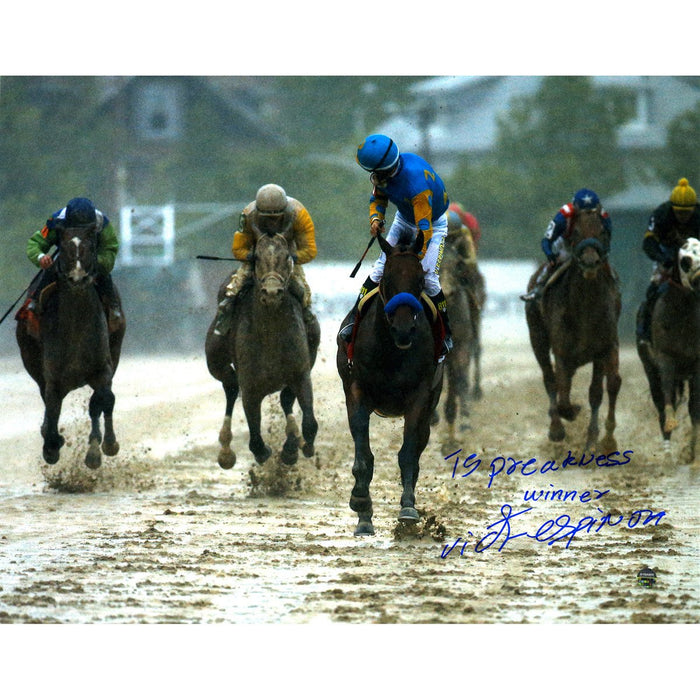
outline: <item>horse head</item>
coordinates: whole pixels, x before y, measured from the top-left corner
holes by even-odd
[[[416,334],[418,314],[423,312],[420,298],[424,285],[424,272],[418,256],[423,247],[424,237],[420,230],[415,240],[411,243],[399,241],[394,248],[380,235],[376,236],[380,246],[386,257],[385,267],[380,287],[380,295],[385,305],[384,310],[392,338],[399,349],[407,349],[411,347]]]
[[[700,295],[700,240],[693,238],[688,238],[679,250],[678,256],[678,260],[681,282],[684,288],[691,290],[696,295]]]
[[[67,280],[70,285],[76,287],[86,286],[93,283],[97,274],[97,234],[94,224],[86,226],[60,228],[58,246],[60,250],[60,254],[57,259],[57,271],[59,278]]]
[[[572,230],[571,245],[574,259],[583,273],[584,278],[590,280],[595,278],[599,270],[606,261],[609,253],[609,235],[602,225],[599,209],[585,209],[578,212]]]
[[[255,279],[262,303],[271,306],[279,305],[288,286],[294,263],[287,239],[280,233],[263,234],[258,237],[255,247],[254,260]]]

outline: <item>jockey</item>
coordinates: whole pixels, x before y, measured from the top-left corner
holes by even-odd
[[[30,319],[34,318],[38,293],[55,279],[52,268],[55,259],[49,254],[51,248],[58,245],[59,240],[58,229],[65,228],[94,226],[98,235],[97,256],[98,273],[95,280],[96,289],[108,309],[110,325],[119,322],[122,316],[121,310],[115,294],[111,274],[119,247],[117,236],[110,221],[101,211],[97,210],[90,199],[79,197],[70,200],[64,208],[52,214],[42,229],[34,233],[28,241],[26,251],[29,260],[43,271],[30,288],[26,310]]]
[[[471,229],[463,223],[463,220],[454,209],[449,209],[447,214],[448,220],[448,228],[446,240],[457,257],[457,270],[459,270],[461,282],[468,286],[473,283],[473,274],[476,270],[477,261],[476,256],[476,247]]]
[[[696,193],[686,178],[681,178],[671,193],[669,200],[661,204],[652,212],[644,237],[642,247],[646,255],[655,263],[654,270],[646,295],[639,312],[637,333],[641,342],[651,342],[651,316],[654,303],[658,297],[661,284],[671,276],[676,264],[679,249],[689,237],[700,238],[700,210],[698,210]]]
[[[425,290],[438,310],[445,328],[443,354],[449,353],[453,346],[445,299],[438,276],[444,248],[444,240],[447,233],[447,211],[449,200],[442,180],[429,163],[414,153],[401,154],[394,141],[385,135],[375,134],[367,137],[357,150],[356,159],[359,165],[370,174],[373,189],[369,202],[370,235],[375,238],[384,226],[387,207],[390,202],[396,206],[397,211],[386,238],[388,244],[395,245],[402,234],[409,233],[414,240],[418,230],[423,231],[424,243],[420,257],[425,275]],[[370,291],[378,286],[383,274],[386,255],[382,252],[362,287],[353,309],[357,309],[360,300]],[[341,329],[338,336],[347,342],[351,341],[354,322]]]
[[[481,236],[481,232],[479,223],[475,216],[469,212],[465,210],[463,206],[459,203],[451,202],[449,206],[449,211],[456,213],[459,217],[463,224],[469,231],[474,245],[475,253],[476,254]]]
[[[609,242],[612,232],[612,223],[609,215],[603,207],[597,194],[593,190],[582,188],[575,193],[572,201],[562,206],[550,222],[541,243],[542,249],[550,263],[540,273],[537,279],[533,290],[519,297],[525,301],[530,301],[540,297],[550,276],[556,267],[571,256],[569,241],[573,230],[574,224],[581,212],[595,213],[599,216]]]
[[[240,214],[238,228],[233,236],[232,249],[234,257],[242,263],[227,286],[224,298],[219,304],[214,333],[218,335],[225,335],[228,331],[236,298],[247,282],[252,278],[253,270],[252,256],[256,242],[260,235],[268,233],[282,233],[290,243],[290,248],[293,252],[295,265],[292,274],[292,282],[296,282],[301,297],[304,319],[307,324],[314,318],[311,309],[311,292],[301,266],[315,258],[317,253],[314,224],[306,208],[297,200],[288,196],[282,187],[273,183],[264,185],[258,189],[255,200],[249,203]]]

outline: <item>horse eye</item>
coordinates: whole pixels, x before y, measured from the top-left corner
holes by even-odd
[[[692,260],[689,256],[684,256],[680,261],[679,265],[683,272],[689,272],[692,266]]]

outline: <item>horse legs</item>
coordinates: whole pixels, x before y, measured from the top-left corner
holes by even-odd
[[[530,341],[534,354],[542,372],[544,385],[549,401],[548,413],[550,420],[548,436],[551,441],[556,442],[564,441],[565,436],[565,430],[558,411],[557,394],[557,376],[552,365],[550,353],[550,344],[548,334],[541,315],[535,302],[528,302],[525,308]]]
[[[676,415],[676,381],[673,363],[670,359],[664,355],[660,355],[658,361],[661,383],[661,391],[663,396],[664,414],[664,420],[663,431],[670,435],[678,426],[678,421]]]
[[[101,465],[100,445],[102,441],[102,451],[109,456],[115,456],[119,450],[119,444],[114,433],[112,415],[115,402],[115,397],[109,385],[105,385],[95,388],[89,402],[89,413],[91,421],[91,430],[88,440],[88,450],[85,457],[85,464],[90,468],[95,469]],[[103,442],[100,424],[100,419],[103,414],[105,418],[105,434]]]
[[[481,360],[482,348],[479,336],[477,335],[474,340],[472,350],[473,365],[474,369],[473,375],[474,383],[472,391],[472,397],[476,400],[481,400],[483,397],[483,392],[481,386]]]
[[[315,418],[313,407],[313,391],[310,376],[307,374],[302,380],[301,385],[297,394],[298,401],[302,411],[302,434],[303,438],[302,451],[306,458],[313,456],[315,452],[314,443],[318,430],[318,424]]]
[[[398,456],[403,491],[400,502],[401,507],[398,519],[404,522],[415,522],[419,520],[419,515],[415,507],[415,489],[419,474],[419,459],[428,441],[430,432],[429,421],[421,420],[407,414],[404,425],[404,440]]]
[[[619,350],[617,345],[612,351],[604,363],[603,369],[606,380],[606,386],[608,401],[608,412],[605,424],[605,435],[601,444],[602,449],[609,453],[617,450],[617,444],[614,434],[616,426],[616,403],[622,382],[619,370]]]
[[[59,459],[60,453],[60,449],[65,443],[64,437],[58,433],[58,422],[61,410],[63,398],[53,383],[47,383],[44,388],[43,396],[45,405],[45,410],[41,433],[44,439],[43,450],[43,458],[49,464],[55,464]]]
[[[700,452],[696,449],[697,443],[698,428],[700,425],[700,367],[698,367],[689,382],[689,390],[688,407],[691,423],[691,429],[689,439],[687,444],[682,451],[681,457],[684,463],[692,464],[695,466],[700,466]]]
[[[298,450],[300,439],[300,432],[295,418],[292,412],[294,402],[296,399],[294,392],[288,387],[284,387],[280,394],[280,401],[286,420],[286,440],[283,446],[280,457],[282,462],[287,465],[293,465],[297,462],[298,456]]]
[[[235,371],[230,366],[227,373],[225,373],[221,380],[226,399],[225,414],[223,423],[219,433],[219,437],[220,449],[218,457],[218,464],[223,469],[230,469],[236,464],[236,454],[231,449],[232,434],[231,427],[232,414],[235,402],[238,395],[239,387]]]
[[[249,449],[253,454],[258,464],[262,464],[268,460],[272,453],[270,447],[264,442],[261,432],[261,408],[262,396],[255,394],[251,396],[251,392],[248,391],[243,393],[243,406],[247,421],[249,430]]]
[[[351,509],[358,513],[358,523],[354,533],[357,536],[374,534],[374,529],[372,523],[373,508],[369,488],[373,477],[374,465],[374,456],[370,448],[369,435],[370,414],[365,405],[355,397],[354,401],[349,394],[347,400],[349,424],[354,443],[355,453],[352,473],[355,479],[355,484],[352,490],[349,504]]]

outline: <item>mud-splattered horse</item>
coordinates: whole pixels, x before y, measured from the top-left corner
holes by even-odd
[[[59,235],[59,254],[54,264],[56,269],[55,291],[46,289],[43,295],[39,339],[30,334],[26,319],[18,318],[16,336],[24,366],[38,385],[46,408],[41,433],[44,439],[43,456],[47,463],[54,464],[59,460],[60,450],[65,441],[58,428],[63,399],[73,390],[89,384],[93,391],[89,403],[91,429],[85,463],[92,469],[101,465],[100,447],[106,456],[115,456],[120,449],[113,428],[114,397],[112,382],[119,360],[126,323],[123,313],[118,326],[109,329],[106,314],[95,285],[97,270],[97,241],[94,226],[64,228]],[[100,421],[104,415],[104,440],[102,436]],[[114,294],[119,299],[115,284]]]
[[[603,378],[606,383],[608,398],[608,411],[601,448],[609,452],[617,449],[614,434],[616,401],[620,387],[618,325],[621,306],[620,294],[615,272],[607,261],[608,241],[596,210],[581,210],[578,215],[571,240],[572,257],[553,274],[541,300],[527,301],[526,314],[531,344],[543,374],[544,384],[549,400],[549,439],[556,442],[564,441],[565,433],[562,419],[573,421],[581,408],[569,402],[573,375],[579,367],[592,362],[593,368],[588,396],[591,412],[584,449],[591,449],[597,442],[599,434],[598,415],[603,396]],[[533,289],[538,271],[531,278],[529,288]],[[555,357],[553,368],[550,353]]]
[[[670,435],[679,426],[676,414],[677,404],[686,382],[688,387],[688,407],[691,423],[690,439],[684,448],[681,459],[685,462],[700,462],[700,454],[696,448],[698,429],[700,422],[700,241],[690,237],[679,250],[678,264],[671,278],[665,283],[652,311],[651,324],[651,346],[637,337],[637,349],[647,376],[653,401],[657,410],[665,450],[670,457]]]
[[[233,467],[237,458],[230,446],[232,441],[231,420],[234,405],[240,389],[243,406],[249,429],[249,447],[258,463],[262,465],[271,455],[273,450],[264,442],[261,432],[261,402],[268,395],[280,391],[280,401],[287,420],[286,439],[280,456],[284,464],[296,464],[300,442],[304,456],[309,457],[314,455],[314,442],[318,428],[313,409],[313,393],[310,373],[315,361],[320,339],[320,329],[315,317],[305,326],[300,298],[293,292],[290,284],[294,261],[286,238],[280,233],[260,235],[255,245],[253,287],[241,292],[234,308],[230,331],[224,336],[214,335],[215,319],[208,329],[205,345],[206,358],[210,374],[222,383],[226,399],[224,422],[219,434],[220,449],[218,463],[224,470]],[[301,434],[291,411],[296,398],[303,411]],[[219,290],[218,299],[222,300],[230,275]]]
[[[355,535],[374,535],[372,501],[369,490],[374,470],[374,456],[371,450],[369,436],[370,415],[374,412],[384,416],[404,416],[403,443],[398,455],[402,487],[399,521],[416,522],[420,517],[415,507],[415,490],[419,473],[419,459],[429,440],[431,418],[439,399],[442,386],[442,364],[436,365],[433,332],[419,300],[424,285],[424,273],[418,256],[423,244],[422,232],[412,245],[400,244],[393,248],[381,235],[376,237],[387,259],[378,292],[357,329],[352,348],[352,362],[348,362],[348,344],[338,338],[337,367],[344,388],[348,421],[354,444],[354,462],[352,470],[355,480],[350,499],[350,508],[359,514]],[[340,328],[353,320],[349,315]]]
[[[448,428],[448,444],[456,445],[456,434],[455,425],[459,416],[459,429],[461,433],[468,429],[469,399],[482,399],[481,378],[481,323],[482,311],[486,301],[485,279],[476,264],[466,266],[455,248],[454,236],[447,235],[441,273],[441,283],[450,313],[453,334],[454,348],[446,359],[446,390],[443,390],[441,402]],[[439,423],[439,406],[433,418],[433,425]],[[470,381],[472,371],[474,383],[472,388]]]

